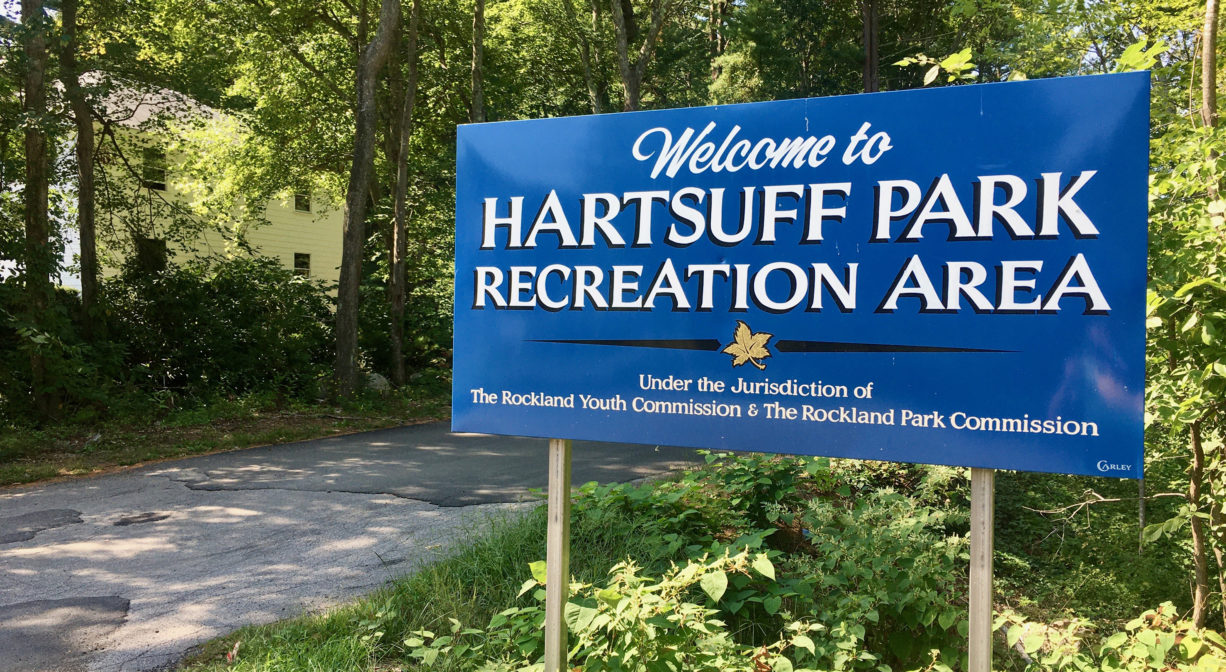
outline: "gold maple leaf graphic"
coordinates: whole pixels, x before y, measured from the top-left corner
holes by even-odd
[[[767,366],[759,361],[772,355],[766,346],[773,334],[762,332],[754,333],[745,322],[738,320],[734,335],[734,341],[725,347],[722,352],[731,355],[733,359],[732,366],[741,366],[747,362],[752,364],[760,370],[764,370]]]

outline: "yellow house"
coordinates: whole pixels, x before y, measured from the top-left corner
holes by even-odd
[[[241,198],[225,199],[225,192],[236,193],[238,185],[224,183],[221,169],[213,175],[198,161],[187,170],[193,143],[184,141],[186,127],[204,128],[222,143],[238,144],[241,127],[234,119],[170,90],[137,91],[121,89],[108,97],[103,109],[110,128],[99,124],[97,139],[105,174],[98,177],[98,228],[111,234],[98,236],[104,274],[115,275],[120,264],[131,255],[147,255],[155,265],[203,257],[233,257],[252,254],[277,259],[282,266],[334,288],[339,278],[342,244],[343,212],[336,200],[317,190],[285,189],[257,208],[246,207]],[[218,209],[217,202],[230,204]]]

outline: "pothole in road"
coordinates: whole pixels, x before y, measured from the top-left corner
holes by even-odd
[[[117,526],[129,526],[129,525],[150,523],[164,520],[170,517],[169,513],[147,512],[121,517],[113,522],[112,525]]]
[[[81,523],[82,519],[79,511],[67,509],[54,509],[50,510],[37,511],[6,518],[0,518],[0,544],[14,543],[31,539],[39,532],[71,524]]]

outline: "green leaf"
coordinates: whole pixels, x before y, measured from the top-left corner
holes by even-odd
[[[802,648],[808,651],[812,655],[816,655],[814,642],[807,635],[800,634],[792,638],[792,645],[798,648]]]
[[[767,613],[773,615],[777,613],[782,603],[782,598],[777,596],[772,596],[764,599],[763,602],[763,606]]]
[[[1023,635],[1021,640],[1023,648],[1028,654],[1038,651],[1043,645],[1045,638],[1042,632],[1034,632]]]
[[[924,77],[923,84],[928,85],[932,83],[936,79],[939,74],[940,70],[940,65],[933,65],[926,73]]]
[[[517,597],[521,597],[530,590],[538,585],[537,579],[527,579],[522,585],[520,590],[517,595]]]
[[[1128,637],[1127,633],[1123,632],[1117,632],[1106,639],[1103,643],[1100,649],[1100,655],[1105,651],[1118,649],[1123,644],[1127,641]]]
[[[783,656],[779,656],[771,660],[772,672],[793,672],[793,666],[790,660]]]
[[[530,570],[534,579],[543,586],[546,582],[547,572],[547,563],[544,561],[536,561],[529,564]]]
[[[565,606],[564,611],[564,620],[573,632],[581,632],[586,630],[598,613],[597,609],[572,602],[568,602]]]
[[[1144,38],[1128,47],[1117,59],[1115,72],[1124,72],[1150,69],[1157,64],[1159,56],[1167,51],[1166,45],[1160,40],[1147,50],[1148,38]]]
[[[709,573],[703,576],[700,581],[700,585],[703,590],[714,602],[718,602],[725,592],[728,584],[728,579],[724,572],[717,571]]]
[[[616,606],[624,597],[613,588],[605,588],[597,592],[597,598],[602,601],[612,606]]]
[[[958,616],[958,612],[952,610],[948,610],[941,613],[938,619],[939,624],[942,629],[947,630],[954,624]]]
[[[752,562],[753,569],[770,580],[774,581],[776,577],[773,565],[766,554],[758,554]]]

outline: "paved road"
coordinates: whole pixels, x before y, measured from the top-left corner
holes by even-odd
[[[442,422],[166,462],[112,475],[0,491],[0,672],[153,670],[174,664],[188,648],[245,624],[267,622],[363,594],[441,554],[495,516],[511,515],[531,506],[529,489],[546,487],[546,440],[452,434]],[[695,459],[692,450],[576,441],[572,466],[574,483],[623,481],[661,473]]]

